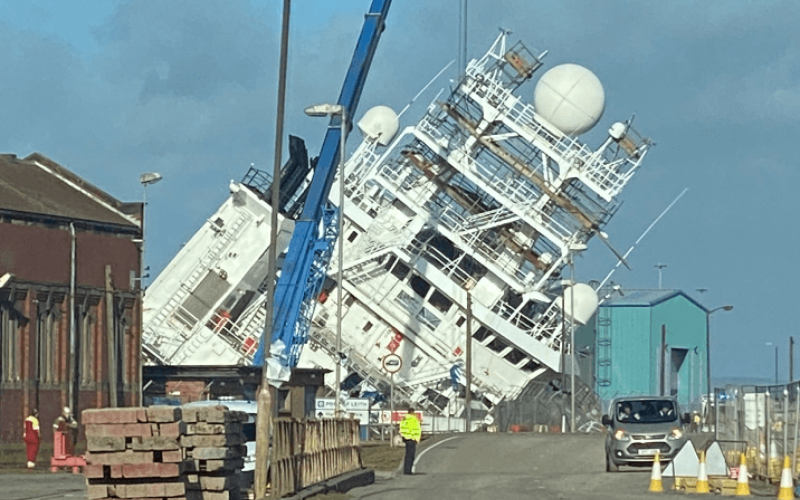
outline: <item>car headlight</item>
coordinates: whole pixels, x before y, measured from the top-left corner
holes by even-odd
[[[670,436],[669,434],[667,440],[678,440],[682,438],[684,434],[682,430],[678,428],[677,428],[672,429]]]
[[[630,438],[624,430],[620,429],[615,432],[614,437],[616,440],[621,441],[630,441]]]

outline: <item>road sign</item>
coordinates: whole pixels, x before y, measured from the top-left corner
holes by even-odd
[[[363,398],[342,400],[342,410],[344,418],[348,418],[352,415],[356,419],[360,420],[362,425],[366,425],[369,420],[369,399]],[[318,418],[335,418],[335,398],[317,398],[315,406],[315,416]]]
[[[398,372],[402,367],[402,359],[399,355],[395,354],[389,354],[384,357],[382,363],[383,367],[388,373],[393,374]]]

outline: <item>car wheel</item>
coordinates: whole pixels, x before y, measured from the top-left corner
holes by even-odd
[[[619,470],[619,466],[614,463],[611,459],[607,453],[606,455],[606,472],[618,472]]]

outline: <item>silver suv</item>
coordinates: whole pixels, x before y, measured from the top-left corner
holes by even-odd
[[[662,461],[670,461],[683,446],[687,439],[682,425],[689,422],[689,414],[680,415],[677,400],[672,397],[650,396],[618,397],[609,404],[608,414],[601,418],[608,431],[605,443],[606,459],[606,468],[607,472],[618,471],[620,465],[643,465],[652,463],[657,452]]]

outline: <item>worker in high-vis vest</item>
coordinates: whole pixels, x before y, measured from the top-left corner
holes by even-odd
[[[413,408],[408,408],[407,413],[400,423],[400,434],[405,444],[404,474],[408,475],[412,474],[413,467],[417,442],[421,440],[421,428],[418,416],[415,413]]]

